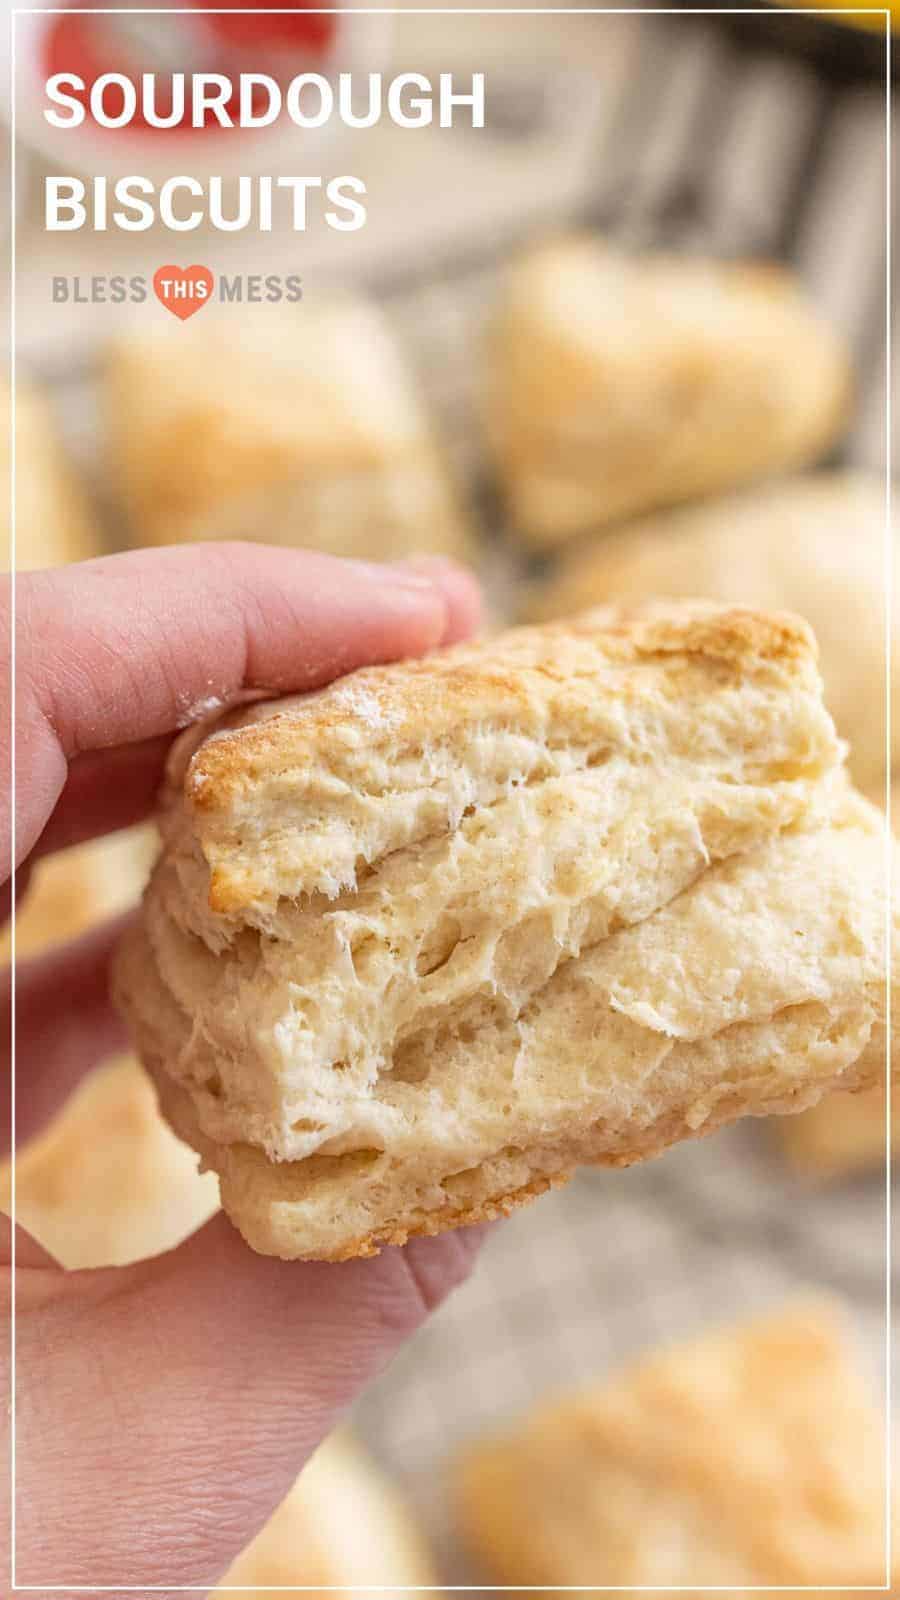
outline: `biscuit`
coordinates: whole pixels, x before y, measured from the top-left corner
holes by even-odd
[[[846,351],[788,271],[772,264],[719,262],[661,255],[629,258],[589,235],[562,238],[531,248],[512,264],[494,321],[487,354],[486,419],[492,450],[509,508],[512,530],[534,547],[552,547],[578,533],[646,510],[737,486],[761,475],[809,463],[825,452],[847,419],[851,386]]]
[[[171,1123],[220,1175],[224,1207],[251,1244],[265,1253],[338,1259],[498,1213],[566,1178],[580,1161],[625,1165],[737,1116],[811,1104],[829,1086],[862,1087],[876,1079],[884,1053],[884,836],[878,812],[848,792],[807,629],[789,617],[702,606],[589,613],[571,623],[519,630],[418,661],[360,671],[320,692],[238,712],[210,735],[191,729],[171,754],[164,853],[118,963],[116,990]]]
[[[172,1134],[158,1113],[151,1083],[135,1061],[122,1057],[95,1070],[80,1085],[46,1131],[18,1152],[16,1198],[18,1222],[62,1265],[71,1269],[125,1265],[169,1250],[204,1223],[219,1207],[215,1176],[198,1174],[196,1156]],[[324,1443],[265,1528],[235,1562],[222,1583],[250,1588],[258,1600],[269,1600],[272,1585],[434,1584],[435,1578],[425,1547],[401,1497],[352,1439],[344,1433]],[[11,1212],[11,1167],[0,1166],[0,1211]]]
[[[885,587],[889,563],[885,539],[885,485],[875,474],[831,471],[811,474],[699,505],[656,513],[568,551],[555,577],[532,593],[530,613],[540,619],[565,616],[585,607],[613,601],[629,603],[652,596],[677,600],[695,597],[798,612],[811,624],[817,640],[827,703],[840,733],[850,741],[850,766],[855,781],[866,791],[879,784],[885,771]],[[900,706],[900,520],[895,515],[891,534],[894,550],[891,656],[891,683],[894,702]],[[892,728],[891,760],[900,765],[900,716]]]
[[[121,1057],[94,1070],[79,1085],[49,1127],[18,1152],[16,1164],[16,1219],[60,1264],[68,1268],[93,1268],[122,1265],[169,1250],[203,1223],[219,1207],[216,1179],[199,1174],[195,1155],[173,1135],[160,1116],[151,1085],[135,1060]],[[12,1174],[9,1162],[0,1167],[0,1210],[9,1214],[12,1203]]]
[[[35,570],[83,560],[101,553],[100,535],[89,509],[86,495],[62,449],[49,405],[40,391],[25,380],[16,381],[16,565],[21,570]],[[3,570],[8,570],[12,561],[10,421],[11,397],[9,386],[0,381],[0,521],[4,538]]]
[[[199,1175],[196,1156],[176,1139],[159,1114],[151,1085],[135,1060],[124,1058],[109,1062],[87,1075],[48,1127],[18,1151],[16,1165],[17,1220],[66,1268],[120,1265],[168,1250],[201,1224],[219,1206],[215,1177]],[[144,824],[40,859],[17,913],[17,959],[39,955],[138,902],[155,849],[155,830]],[[12,1174],[9,1162],[0,1165],[0,1210],[9,1213],[12,1202]],[[8,927],[0,937],[0,961],[10,959],[11,939]]]
[[[103,1065],[85,1077],[47,1129],[18,1150],[16,1166],[17,1220],[63,1265],[70,1268],[121,1265],[171,1248],[209,1216],[219,1203],[215,1178],[199,1176],[196,1158],[173,1135],[160,1116],[152,1090],[136,1061],[123,1058]],[[39,859],[16,912],[16,960],[41,955],[139,902],[157,844],[154,828],[141,824]],[[8,1161],[0,1166],[0,1211],[10,1212],[12,1172]],[[12,958],[10,925],[0,933],[0,962]]]
[[[231,1566],[218,1588],[249,1588],[252,1600],[275,1600],[279,1587],[302,1586],[311,1592],[311,1600],[324,1600],[323,1589],[338,1587],[352,1600],[360,1600],[367,1587],[382,1585],[391,1591],[408,1586],[434,1587],[437,1581],[428,1552],[398,1491],[351,1436],[343,1432],[327,1438],[307,1464],[288,1496],[259,1535]]]
[[[16,910],[16,959],[36,955],[73,938],[94,925],[138,903],[156,850],[156,834],[151,825],[139,825],[41,858],[34,866],[26,892]],[[11,929],[9,925],[0,932],[0,962],[9,961],[11,954]]]
[[[468,537],[461,511],[420,400],[385,320],[372,304],[349,298],[290,313],[274,311],[226,328],[214,317],[169,332],[123,336],[114,346],[106,376],[106,404],[111,444],[110,467],[136,544],[166,544],[190,540],[244,538],[319,549],[338,555],[388,558],[417,553],[468,554]]]
[[[820,1102],[797,1116],[779,1119],[778,1136],[787,1160],[799,1173],[819,1179],[836,1179],[877,1168],[885,1162],[887,1143],[885,1090],[878,1087],[858,1094],[833,1094],[825,1096]],[[890,1148],[895,1156],[900,1150],[900,1112],[896,1093],[892,1097]]]
[[[883,1423],[834,1308],[810,1301],[648,1356],[607,1382],[544,1404],[505,1437],[475,1446],[458,1470],[458,1500],[464,1533],[494,1582],[511,1585],[656,1587],[663,1593],[714,1586],[736,1597],[758,1586],[881,1586],[885,1575]]]

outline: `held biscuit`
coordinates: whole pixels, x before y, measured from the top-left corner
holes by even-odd
[[[798,1116],[778,1120],[775,1133],[789,1164],[803,1177],[826,1182],[873,1172],[884,1166],[889,1147],[894,1160],[900,1151],[900,1093],[891,1094],[890,1134],[888,1130],[885,1086],[880,1085],[860,1094],[830,1094]],[[891,786],[890,805],[891,826],[895,839],[900,828],[900,786],[894,779]],[[869,797],[883,808],[887,797],[883,783]],[[897,955],[895,951],[891,980],[896,983]]]
[[[631,522],[626,528],[578,544],[566,554],[555,577],[534,592],[530,611],[542,621],[603,603],[633,603],[651,596],[678,600],[702,595],[708,599],[798,612],[811,624],[817,640],[827,702],[840,734],[850,741],[849,761],[854,780],[866,791],[878,785],[885,773],[885,587],[888,575],[884,478],[863,471],[812,473],[699,505],[660,512]],[[895,517],[890,535],[894,550],[891,656],[892,694],[900,706],[900,520]],[[900,718],[894,719],[890,752],[893,764],[900,764]]]
[[[389,558],[416,553],[469,554],[468,535],[456,497],[421,403],[387,325],[375,307],[350,297],[316,307],[277,312],[224,326],[216,316],[167,332],[124,336],[115,344],[105,380],[112,470],[136,544],[167,544],[190,540],[241,538],[314,548],[345,556]]]
[[[792,274],[775,265],[657,256],[628,258],[589,235],[566,237],[528,250],[511,266],[488,348],[487,428],[515,530],[530,544],[549,548],[580,532],[660,506],[723,490],[762,475],[809,463],[823,453],[847,419],[851,386],[847,356],[836,335],[823,323]]]
[[[361,671],[319,693],[244,710],[214,732],[189,730],[172,755],[162,858],[118,963],[117,991],[170,1122],[220,1175],[224,1207],[255,1249],[283,1256],[339,1259],[502,1212],[568,1177],[579,1162],[627,1164],[742,1114],[801,1108],[836,1084],[855,1089],[875,1081],[884,1053],[883,838],[878,812],[848,792],[807,629],[795,619],[701,605],[633,613],[595,612],[567,624],[517,630],[420,661]]]
[[[507,1437],[475,1447],[458,1472],[458,1496],[463,1529],[486,1570],[500,1585],[650,1587],[693,1594],[709,1585],[735,1597],[766,1586],[883,1586],[885,1571],[883,1424],[834,1309],[811,1301],[736,1328],[717,1331],[643,1359],[609,1382],[543,1405]]]
[[[778,1120],[775,1132],[786,1159],[800,1176],[815,1181],[830,1182],[876,1172],[885,1165],[889,1147],[894,1161],[900,1151],[900,1096],[895,1089],[891,1096],[890,1133],[887,1125],[886,1092],[881,1084],[865,1092],[851,1095],[840,1093],[830,1094],[798,1116]],[[900,829],[900,786],[893,780],[891,788],[890,820],[895,839]],[[874,804],[884,807],[887,796],[884,781],[869,794]],[[891,983],[895,982],[897,955],[895,951]]]

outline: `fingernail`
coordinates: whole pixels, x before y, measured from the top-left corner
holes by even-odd
[[[456,573],[460,571],[459,564],[449,557],[424,552],[420,553],[412,553],[402,559],[390,564],[393,571],[406,572],[414,576],[434,577],[439,580],[448,573]]]
[[[456,561],[442,556],[426,555],[410,557],[406,564],[408,570],[428,578],[434,589],[440,593],[446,607],[447,619],[443,642],[449,644],[471,636],[479,627],[482,612],[480,588],[476,575],[472,570]]]
[[[350,560],[346,564],[354,569],[359,575],[364,576],[383,587],[400,588],[420,593],[426,593],[435,589],[435,582],[421,568],[417,569],[404,562],[370,562],[358,560]]]
[[[428,599],[439,604],[437,608],[441,626],[436,622],[433,644],[449,644],[471,636],[478,628],[481,615],[480,592],[476,576],[471,570],[450,558],[433,554],[423,553],[411,555],[399,561],[387,563],[356,561],[346,563],[380,587],[386,599],[389,594],[406,597],[410,604]]]

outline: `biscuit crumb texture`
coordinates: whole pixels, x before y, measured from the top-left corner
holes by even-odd
[[[463,1531],[487,1573],[499,1584],[546,1586],[640,1586],[693,1593],[708,1585],[737,1596],[759,1585],[831,1586],[845,1590],[884,1583],[883,1423],[836,1308],[810,1299],[735,1328],[712,1331],[678,1347],[651,1354],[609,1381],[543,1405],[506,1437],[476,1445],[457,1469],[457,1497]]]
[[[521,629],[418,661],[361,671],[315,694],[242,710],[214,728],[186,732],[171,755],[162,856],[118,963],[117,992],[171,1124],[219,1175],[224,1207],[256,1250],[286,1257],[340,1259],[500,1214],[568,1178],[579,1163],[631,1164],[743,1114],[802,1109],[835,1085],[852,1090],[875,1083],[884,1064],[884,828],[877,811],[849,790],[806,626],[790,616],[698,605],[589,613],[573,622]]]

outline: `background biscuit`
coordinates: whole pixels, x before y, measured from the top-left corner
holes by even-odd
[[[487,353],[486,419],[495,462],[504,489],[511,529],[535,547],[552,547],[577,534],[653,508],[724,490],[757,477],[815,461],[846,421],[850,400],[849,364],[842,345],[789,272],[768,263],[723,262],[661,254],[629,256],[589,234],[564,237],[528,248],[509,269],[496,312]]]

